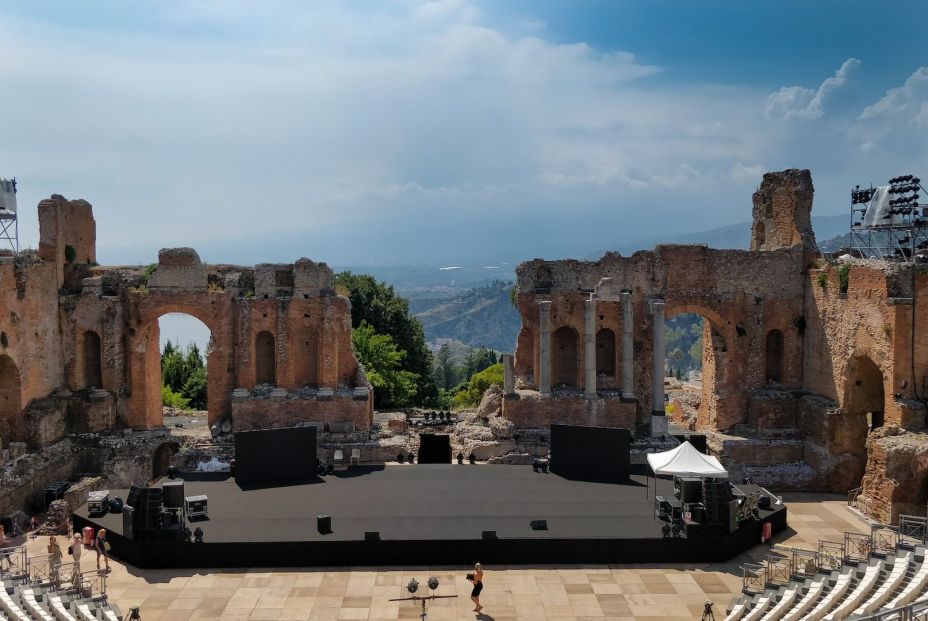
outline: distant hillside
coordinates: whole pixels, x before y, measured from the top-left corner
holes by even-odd
[[[471,289],[453,298],[419,298],[410,300],[410,310],[423,324],[427,341],[433,341],[438,338],[452,338],[474,347],[486,347],[505,352],[512,352],[521,323],[518,312],[511,304],[510,293],[513,283],[504,281],[498,281],[489,285]]]
[[[643,240],[630,244],[620,245],[612,250],[618,250],[622,255],[627,256],[638,250],[649,250],[658,244],[688,244],[703,243],[712,248],[723,249],[745,249],[749,247],[751,225],[749,221],[713,229],[673,236]],[[831,215],[829,216],[812,216],[812,224],[817,240],[827,240],[843,234],[847,234],[849,227],[849,215]],[[600,258],[606,251],[590,254],[586,258],[592,260]]]

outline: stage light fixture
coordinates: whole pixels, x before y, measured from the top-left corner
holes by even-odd
[[[439,585],[439,580],[434,576],[430,577],[429,577],[427,582],[429,589],[433,591],[438,589]]]
[[[412,579],[411,579],[407,585],[407,591],[412,594],[417,592],[419,584],[414,578]]]

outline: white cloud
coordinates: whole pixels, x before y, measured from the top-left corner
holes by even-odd
[[[928,102],[928,67],[921,67],[909,76],[903,86],[891,89],[878,101],[864,109],[860,116],[862,120],[904,116],[913,121],[924,113],[924,104]]]
[[[812,118],[823,113],[857,67],[852,58],[816,90],[790,86],[772,95],[753,86],[679,83],[630,51],[604,51],[582,41],[549,41],[540,25],[508,32],[471,1],[416,2],[407,0],[360,9],[353,3],[229,2],[152,3],[142,32],[67,27],[0,16],[0,78],[13,96],[0,97],[0,117],[10,119],[0,143],[0,173],[20,177],[22,212],[53,191],[94,203],[100,247],[131,246],[139,261],[150,262],[157,247],[308,231],[337,249],[342,261],[378,260],[419,251],[436,253],[444,265],[463,264],[473,256],[446,256],[457,244],[466,253],[499,230],[501,251],[549,256],[575,248],[607,247],[618,234],[640,236],[658,227],[669,234],[745,220],[750,212],[749,197],[765,168],[812,167],[818,199],[827,199],[831,183],[845,200],[846,168],[865,155],[862,145],[878,136],[810,133],[798,126],[768,121],[763,114]],[[332,261],[316,244],[296,253]],[[484,256],[482,261],[513,260],[525,254]],[[376,233],[375,242],[354,241],[364,230]],[[262,261],[278,249],[270,245],[255,254]],[[24,222],[25,235],[35,237],[35,226]]]
[[[811,120],[820,119],[824,114],[828,100],[838,91],[847,85],[857,71],[861,63],[856,59],[849,57],[835,73],[835,75],[824,80],[817,90],[810,89],[799,86],[784,87],[769,96],[765,112],[768,118],[781,118],[785,119],[796,118]]]

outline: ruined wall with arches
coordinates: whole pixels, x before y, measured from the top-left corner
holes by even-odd
[[[343,430],[365,430],[371,425],[373,406],[371,387],[353,354],[351,342],[350,303],[334,291],[334,277],[327,265],[303,259],[291,264],[260,264],[253,267],[203,264],[193,249],[162,249],[154,266],[107,268],[95,264],[95,224],[90,204],[54,196],[39,204],[40,236],[39,252],[25,251],[16,257],[0,258],[0,450],[20,442],[34,448],[48,447],[69,434],[104,431],[125,427],[148,429],[162,427],[159,317],[169,313],[183,313],[199,319],[211,332],[210,342],[206,352],[208,420],[211,425],[230,418],[237,429],[315,422]]]
[[[699,245],[663,245],[625,257],[610,252],[597,261],[528,261],[517,268],[517,302],[523,323],[513,363],[514,383],[504,400],[503,410],[519,426],[545,425],[556,408],[575,421],[610,420],[595,414],[611,408],[631,408],[624,425],[642,432],[662,405],[655,402],[655,325],[684,312],[703,317],[702,383],[692,428],[707,435],[709,449],[724,461],[734,476],[748,476],[776,487],[844,492],[858,485],[873,514],[887,520],[906,508],[923,515],[928,497],[928,435],[925,431],[928,373],[928,272],[919,267],[851,261],[848,278],[838,277],[839,265],[829,265],[817,250],[810,220],[813,190],[808,170],[766,174],[754,198],[751,250],[718,250]],[[587,359],[584,350],[584,303],[595,308],[595,335],[606,327],[615,334],[616,384],[585,390],[583,366],[612,371],[611,363],[602,358],[597,335],[597,356]],[[567,324],[580,336],[575,362],[579,379],[575,387],[557,385],[567,364],[555,333]],[[624,348],[632,349],[631,386],[622,386]],[[623,299],[631,314],[631,339],[623,338]],[[660,320],[651,313],[655,299],[664,313]],[[546,346],[550,371],[542,370]],[[533,405],[534,418],[527,413],[526,402]]]

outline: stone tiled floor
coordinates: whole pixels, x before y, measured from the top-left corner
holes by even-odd
[[[434,601],[428,608],[431,620],[472,619],[504,621],[517,619],[562,621],[652,619],[700,619],[705,599],[712,599],[719,620],[733,596],[740,591],[740,564],[761,559],[770,549],[764,544],[724,564],[675,566],[657,565],[485,567],[484,612],[479,615],[473,613],[466,567],[447,567],[324,569],[142,571],[113,562],[108,588],[110,597],[125,613],[130,606],[140,605],[144,621],[205,619],[252,620],[298,619],[303,620],[418,620],[420,611],[413,603],[387,601],[406,595],[404,585],[414,577],[424,586],[427,576],[436,575],[442,583],[437,593],[459,597]],[[846,507],[841,497],[804,494],[787,495],[790,531],[778,537],[778,544],[799,547],[815,547],[819,539],[842,541],[844,531],[869,532],[869,527]],[[42,537],[30,543],[30,553],[40,554],[48,538]],[[85,552],[81,563],[85,570],[94,566],[93,553]]]

